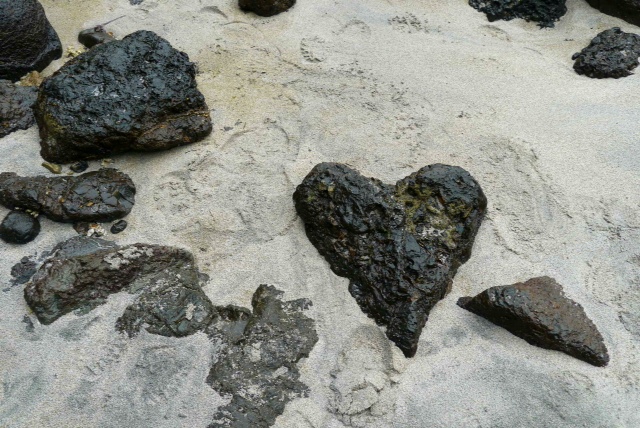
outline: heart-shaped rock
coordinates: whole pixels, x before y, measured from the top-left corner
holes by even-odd
[[[484,216],[487,202],[480,186],[468,172],[458,167],[439,164],[427,166],[391,186],[373,178],[367,178],[345,165],[334,163],[321,163],[314,168],[297,188],[293,196],[297,212],[304,221],[308,238],[329,263],[336,274],[350,279],[349,290],[364,312],[381,325],[387,326],[386,335],[409,357],[414,356],[422,329],[433,306],[446,295],[459,266],[468,260],[476,234]]]

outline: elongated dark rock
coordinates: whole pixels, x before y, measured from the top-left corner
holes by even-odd
[[[574,69],[578,74],[585,75],[592,78],[618,78],[628,76],[632,74],[632,70],[638,66],[640,54],[640,35],[622,32],[620,28],[615,27],[602,32],[595,37],[588,46],[578,53],[574,54],[573,59],[575,60]]]
[[[36,101],[38,92],[37,88],[29,86],[24,87],[15,85],[9,81],[4,80],[0,80],[0,138],[5,136],[17,130],[22,130],[27,129],[36,123],[32,108]]]
[[[248,12],[252,12],[263,17],[267,17],[275,15],[285,11],[292,7],[296,2],[296,0],[239,0],[239,5],[242,10]]]
[[[560,284],[550,277],[540,277],[531,279],[523,283],[517,283],[512,285],[492,287],[473,297],[463,297],[458,300],[459,306],[482,317],[507,330],[531,344],[542,348],[560,351],[596,366],[606,366],[609,361],[609,355],[601,335],[592,321],[588,318],[581,305],[566,297]]]
[[[62,47],[58,36],[46,17],[43,7],[37,0],[4,0],[0,6],[0,79],[7,79],[15,82],[31,71],[42,71],[54,60],[60,58],[62,54]]]
[[[604,13],[610,15],[620,18],[635,25],[640,26],[640,0],[586,0],[590,5]]]
[[[13,173],[0,173],[0,204],[11,209],[18,208],[34,210],[43,214],[55,221],[64,222],[76,222],[80,221],[99,222],[107,222],[126,216],[131,210],[135,201],[135,187],[129,176],[115,169],[105,168],[100,170],[86,173],[77,176],[47,177],[43,176],[29,177],[21,177]]]
[[[487,201],[479,185],[468,172],[458,167],[438,164],[425,167],[392,185],[385,184],[376,179],[365,177],[347,166],[334,163],[322,163],[315,167],[297,188],[293,196],[297,212],[304,222],[308,238],[329,263],[335,274],[350,278],[349,290],[364,312],[381,325],[387,326],[387,335],[409,358],[415,354],[419,338],[431,309],[448,292],[457,269],[470,257],[472,245],[484,215]]]
[[[510,20],[518,18],[536,22],[542,27],[553,27],[555,22],[567,13],[566,0],[469,0],[469,4],[477,10],[486,14],[489,21],[502,20]]]
[[[41,85],[35,112],[41,136],[41,156],[50,162],[67,163],[79,160],[96,159],[128,151],[158,151],[192,143],[206,137],[212,130],[209,109],[202,94],[197,88],[194,65],[185,53],[177,51],[166,40],[149,31],[138,31],[122,39],[101,44],[69,61]]]

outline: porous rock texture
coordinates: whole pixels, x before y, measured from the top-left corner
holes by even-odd
[[[469,4],[477,10],[486,14],[489,21],[504,20],[510,20],[518,18],[536,22],[541,27],[553,27],[555,22],[567,13],[566,0],[469,0]]]
[[[345,165],[334,163],[323,163],[315,166],[295,191],[293,197],[297,211],[304,222],[307,236],[336,274],[350,279],[349,290],[364,312],[379,324],[387,327],[386,334],[409,358],[415,355],[419,338],[431,310],[449,291],[456,271],[470,256],[474,239],[484,216],[487,202],[480,186],[468,172],[458,167],[439,164],[427,166],[392,185],[387,185],[376,179],[367,178]]]
[[[640,0],[586,0],[590,5],[604,13],[620,18],[635,25],[640,26]]]
[[[135,202],[135,185],[129,176],[113,168],[104,168],[97,171],[89,172],[76,176],[50,177],[46,176],[24,177],[9,172],[0,173],[0,203],[9,209],[19,208],[32,210],[43,214],[54,221],[63,222],[76,222],[80,221],[97,222],[113,221],[129,214]]]
[[[195,67],[186,54],[175,49],[167,41],[150,31],[138,31],[119,40],[97,46],[68,62],[41,85],[35,112],[41,136],[41,156],[50,162],[67,163],[84,159],[95,159],[127,151],[158,151],[192,143],[205,137],[213,130],[208,107],[195,82]]]
[[[49,65],[52,61],[61,57],[62,53],[62,46],[55,30],[48,21],[42,6],[37,0],[4,0],[0,8],[0,79],[16,81],[31,71],[41,71]]]
[[[289,9],[296,3],[296,0],[239,0],[239,5],[241,9],[248,12],[252,12],[258,15],[265,17],[276,15]]]
[[[631,75],[633,70],[638,66],[640,54],[640,35],[624,32],[619,28],[615,27],[604,31],[599,34],[591,41],[589,45],[580,52],[573,55],[574,62],[574,69],[578,74],[585,75],[592,78],[616,78],[625,77]]]
[[[27,129],[36,123],[32,108],[36,101],[38,92],[37,88],[30,86],[18,86],[7,80],[0,80],[0,138],[5,136],[17,130],[22,130]]]
[[[548,349],[560,351],[596,366],[606,366],[609,361],[609,355],[601,334],[593,323],[587,316],[582,306],[565,296],[562,286],[550,277],[538,277],[525,282],[506,286],[491,287],[474,297],[463,297],[458,300],[459,306],[484,318],[504,328],[533,345]]]

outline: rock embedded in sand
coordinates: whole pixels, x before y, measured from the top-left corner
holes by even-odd
[[[633,70],[638,66],[640,54],[640,35],[624,32],[619,28],[615,27],[602,32],[595,37],[588,46],[578,53],[574,54],[573,59],[575,60],[574,69],[578,74],[585,75],[592,78],[616,78],[625,77],[631,75]]]
[[[350,279],[349,290],[364,312],[381,325],[387,326],[387,335],[409,358],[415,354],[419,338],[431,310],[447,293],[458,267],[468,260],[476,234],[484,216],[487,202],[480,186],[469,173],[458,167],[439,164],[427,166],[392,185],[387,185],[376,179],[365,177],[347,166],[334,163],[323,163],[316,166],[296,189],[293,197],[296,209],[305,224],[307,236],[336,274]]]
[[[78,35],[78,41],[87,48],[89,49],[97,45],[117,40],[101,26],[97,26],[81,31]]]
[[[239,0],[239,5],[242,10],[248,12],[252,12],[263,17],[267,17],[275,15],[285,11],[292,7],[296,2],[296,0]]]
[[[77,222],[81,221],[96,222],[112,221],[126,216],[131,210],[135,202],[135,186],[129,176],[114,169],[107,168],[91,172],[76,176],[50,177],[41,176],[31,177],[21,177],[13,173],[0,173],[0,203],[9,209],[19,208],[32,210],[42,213],[52,220],[62,222]]]
[[[51,162],[67,163],[79,160],[103,158],[112,154],[130,151],[158,151],[192,143],[202,139],[212,131],[212,125],[208,107],[202,94],[197,88],[194,65],[185,53],[177,51],[166,41],[153,32],[139,31],[127,36],[123,39],[99,45],[71,60],[53,75],[42,83],[35,109],[36,119],[40,129],[42,157]]]
[[[128,224],[126,220],[120,220],[116,222],[111,226],[110,231],[113,234],[117,234],[122,232],[127,228]]]
[[[32,241],[40,232],[40,224],[37,218],[23,211],[11,211],[4,219],[0,225],[0,238],[7,243],[18,244],[25,244]]]
[[[486,14],[489,21],[504,20],[510,20],[518,18],[536,22],[542,27],[553,27],[555,22],[567,13],[566,0],[523,0],[519,1],[509,0],[469,0],[469,4],[477,10]]]
[[[548,349],[560,351],[596,366],[605,366],[609,361],[609,355],[601,335],[592,321],[588,318],[581,305],[566,297],[560,284],[550,277],[540,277],[531,279],[523,283],[517,283],[512,285],[492,287],[473,297],[463,297],[458,300],[459,306],[484,318],[505,329],[533,345]]]
[[[52,61],[61,57],[62,53],[62,47],[57,34],[49,22],[42,6],[37,0],[4,0],[0,6],[0,79],[6,79],[16,81],[26,74],[32,71],[41,71],[49,65]]]
[[[1,138],[17,130],[25,130],[35,124],[35,119],[32,108],[36,101],[38,92],[37,88],[28,86],[18,86],[7,80],[0,80],[0,138]]]
[[[640,26],[640,0],[586,0],[590,5],[604,13],[610,15],[620,18],[635,25]]]

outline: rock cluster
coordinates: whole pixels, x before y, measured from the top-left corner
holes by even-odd
[[[640,0],[586,0],[593,7],[605,13],[622,19],[632,24],[640,26]]]
[[[578,53],[574,54],[573,59],[575,60],[574,69],[578,74],[585,75],[592,78],[618,78],[628,76],[632,74],[632,70],[638,66],[640,54],[640,35],[624,32],[619,28],[615,27],[602,32],[595,37],[588,46]]]
[[[17,130],[22,130],[27,129],[36,123],[32,108],[36,101],[38,92],[37,88],[29,86],[18,86],[7,80],[0,80],[0,138],[1,138]]]
[[[436,164],[425,167],[392,185],[385,184],[376,179],[365,177],[347,166],[334,163],[322,163],[313,168],[294,193],[295,208],[304,222],[308,238],[329,263],[336,274],[350,279],[349,290],[364,312],[379,324],[387,327],[387,335],[409,358],[415,354],[420,334],[433,306],[446,295],[457,270],[470,256],[474,239],[485,213],[487,201],[479,185],[468,172],[458,167]]]
[[[533,21],[538,23],[540,27],[553,27],[555,22],[567,13],[566,0],[521,0],[517,1],[511,0],[469,0],[469,4],[477,10],[486,14],[489,21],[502,20],[511,20],[517,18]]]

